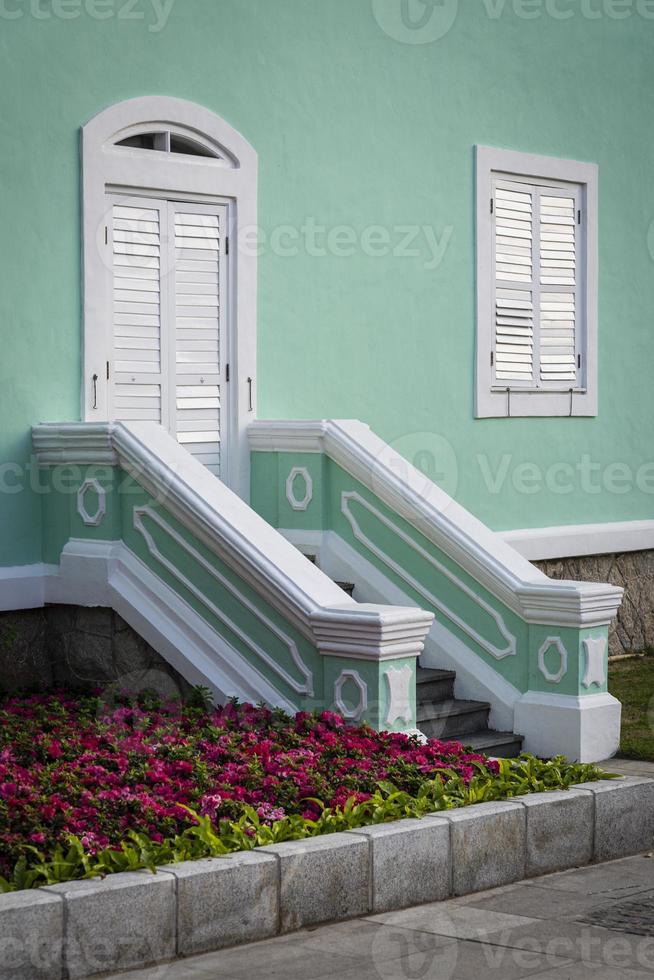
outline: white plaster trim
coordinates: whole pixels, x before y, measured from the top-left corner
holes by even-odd
[[[479,646],[497,660],[516,655],[516,638],[509,630],[500,614],[462,580],[455,575],[381,512],[355,491],[341,493],[341,511],[350,525],[354,536],[360,542],[373,554],[404,581],[408,586],[416,591]],[[367,510],[381,523],[389,529],[423,559],[449,580],[490,616],[502,636],[508,642],[505,648],[495,646],[449,608],[433,593],[411,575],[397,562],[364,533],[349,507],[350,501],[354,501]]]
[[[107,191],[126,195],[155,193],[163,199],[188,199],[208,203],[224,200],[230,207],[230,236],[235,247],[230,249],[230,305],[234,313],[229,344],[230,381],[225,395],[227,424],[221,433],[226,465],[225,481],[245,499],[249,499],[249,454],[246,429],[249,421],[256,416],[256,387],[257,258],[255,249],[238,248],[240,233],[257,226],[258,156],[246,139],[225,121],[209,109],[188,101],[164,96],[147,96],[122,101],[96,114],[82,129],[82,186],[84,286],[84,330],[82,418],[91,421],[108,419],[108,385],[105,365],[112,362],[110,283],[98,244],[98,230],[106,224]],[[224,165],[214,159],[192,159],[183,155],[130,151],[112,144],[128,132],[160,125],[201,135],[220,148],[225,158]],[[97,376],[97,407],[95,409],[92,378]]]
[[[277,610],[321,651],[380,659],[396,656],[418,655],[434,615],[414,607],[397,609],[361,605],[347,595],[315,565],[308,560],[221,481],[217,479],[160,426],[150,422],[128,423],[106,423],[107,434],[118,464],[192,534]],[[68,451],[74,454],[74,433],[84,434],[86,423],[66,423],[59,425],[36,426],[35,433],[37,458],[41,461],[39,446],[47,443],[46,462],[56,450],[58,432]]]
[[[0,567],[0,611],[9,611],[38,608],[44,606],[44,582],[52,567],[41,563],[31,565]]]
[[[280,629],[240,590],[222,574],[195,548],[152,508],[146,506],[133,508],[133,525],[145,540],[149,553],[187,590],[214,616],[226,626],[246,646],[293,690],[300,695],[313,696],[313,674],[302,659],[295,641]],[[187,577],[160,550],[144,523],[144,518],[151,520],[201,567],[208,576],[233,595],[241,605],[248,609],[250,614],[285,645],[292,660],[303,679],[301,684],[292,676],[217,605],[209,599],[205,591],[199,588]]]
[[[290,505],[294,511],[306,511],[313,498],[313,482],[309,471],[304,467],[293,467],[288,476],[286,482],[286,497]],[[298,499],[295,494],[294,487],[295,481],[298,476],[303,478],[305,485],[305,492],[303,497]]]
[[[231,695],[255,703],[262,700],[291,712],[298,709],[283,696],[187,603],[169,587],[120,541],[91,541],[71,538],[62,553],[60,566],[50,566],[45,581],[45,602],[108,607],[114,609],[190,683],[207,685],[218,700],[224,701]]]
[[[563,754],[571,761],[596,762],[609,758],[617,752],[620,739],[621,703],[609,694],[584,695],[580,697],[531,691],[519,698],[515,708],[515,731],[524,736],[524,751],[548,757]]]
[[[499,536],[523,556],[531,561],[600,555],[654,549],[654,520],[633,521],[520,529],[498,532]]]
[[[584,648],[586,659],[585,670],[582,681],[583,686],[587,689],[594,684],[602,686],[606,683],[607,677],[607,659],[606,655],[607,641],[607,637],[601,636],[592,638],[584,638],[582,644]]]
[[[105,422],[87,423],[44,424],[33,428],[32,433],[33,448],[39,464],[43,466],[54,465],[103,465],[112,466],[117,465],[118,459],[113,445],[112,426]]]
[[[567,672],[568,666],[568,653],[560,637],[556,637],[550,636],[545,639],[538,651],[538,666],[539,670],[545,679],[550,683],[559,684]],[[559,668],[555,673],[548,670],[545,660],[545,656],[553,647],[558,651],[560,659]]]
[[[406,665],[401,668],[391,668],[385,672],[385,678],[388,690],[388,705],[385,722],[387,726],[393,725],[398,719],[410,724],[413,720],[413,713],[411,707],[411,683],[414,679],[414,673],[411,665]]]
[[[269,421],[258,420],[248,428],[252,451],[297,452],[323,452],[378,496],[380,500],[415,527],[477,581],[527,622],[565,626],[584,626],[605,625],[611,622],[620,606],[623,590],[613,585],[551,580],[487,527],[374,434],[366,424],[355,420]]]
[[[360,720],[368,708],[368,689],[367,685],[356,670],[346,669],[341,672],[334,685],[334,703],[343,717],[348,720]],[[348,681],[352,681],[357,687],[360,695],[358,704],[352,709],[348,708],[343,699],[342,695],[344,686]]]
[[[456,670],[455,696],[489,702],[491,706],[489,721],[491,727],[497,730],[512,731],[514,724],[514,704],[521,696],[521,692],[452,633],[436,618],[427,636],[420,664],[426,667]],[[356,582],[358,595],[366,602],[405,605],[415,604],[415,600],[411,598],[380,570],[334,532],[325,532],[322,538],[321,567],[332,579]]]
[[[77,491],[77,511],[83,522],[87,526],[99,526],[101,523],[106,513],[106,492],[97,479],[86,479]],[[87,510],[85,504],[85,497],[88,490],[94,491],[97,495],[98,499],[98,504],[95,514],[91,515]]]
[[[585,248],[581,255],[581,295],[583,299],[585,338],[582,349],[585,359],[583,388],[575,388],[571,399],[570,393],[541,390],[520,391],[512,388],[510,399],[510,416],[597,416],[597,313],[598,271],[598,166],[594,164],[484,146],[476,146],[477,325],[475,402],[475,414],[477,418],[507,417],[507,397],[504,391],[493,390],[490,357],[492,329],[493,290],[491,252],[491,220],[489,204],[492,196],[492,175],[497,173],[571,183],[581,185]]]
[[[377,661],[410,657],[419,657],[424,647],[424,641],[434,619],[433,613],[422,610],[414,606],[402,607],[362,603],[356,603],[353,609],[352,605],[319,609],[312,614],[311,619],[316,644],[322,655]]]

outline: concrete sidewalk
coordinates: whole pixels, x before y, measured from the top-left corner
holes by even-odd
[[[462,898],[312,929],[277,938],[119,976],[136,980],[262,980],[277,978],[288,980],[441,980],[510,980],[529,977],[557,980],[634,980],[654,976],[654,860],[643,855],[604,864],[589,866]]]
[[[630,759],[614,758],[598,763],[601,769],[627,776],[640,776],[650,778],[654,778],[654,763],[652,762]]]

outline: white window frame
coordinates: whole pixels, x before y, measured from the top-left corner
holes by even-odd
[[[231,371],[227,394],[227,429],[224,433],[226,449],[221,479],[244,499],[249,500],[250,471],[247,426],[256,416],[256,383],[257,257],[255,248],[239,247],[239,234],[257,227],[257,190],[258,162],[255,150],[233,127],[206,108],[184,100],[155,96],[132,99],[115,105],[97,114],[82,129],[83,328],[83,373],[81,417],[86,421],[108,421],[111,380],[107,378],[107,365],[112,362],[113,340],[111,328],[111,277],[107,275],[104,235],[116,195],[210,204],[227,204],[230,245],[229,282],[230,310],[227,327],[227,360]],[[157,129],[178,132],[217,150],[219,159],[116,146],[116,142],[128,136]]]
[[[597,307],[598,275],[598,168],[596,164],[536,155],[484,146],[476,146],[477,323],[476,354],[475,418],[596,416],[597,412]],[[577,385],[573,389],[529,388],[494,384],[491,357],[493,346],[493,253],[491,203],[494,176],[501,176],[511,180],[529,182],[547,181],[578,185],[581,189],[582,231],[580,280],[583,314],[578,327],[582,367]]]

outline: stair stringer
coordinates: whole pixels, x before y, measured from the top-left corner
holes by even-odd
[[[223,637],[216,633],[196,611],[155,574],[121,541],[91,541],[72,538],[62,552],[60,566],[51,566],[45,579],[45,603],[110,607],[116,612],[193,686],[200,685],[210,688],[216,702],[224,702],[229,696],[256,703],[262,701],[293,713],[297,708],[287,699]]]

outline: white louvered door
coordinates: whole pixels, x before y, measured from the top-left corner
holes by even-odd
[[[227,206],[192,204],[135,199],[116,201],[113,207],[111,236],[113,288],[113,361],[111,365],[111,416],[122,421],[150,420],[160,422],[184,447],[217,476],[221,474],[221,434],[226,430],[222,400],[226,381],[226,301],[227,265],[226,242]]]
[[[167,219],[166,206],[155,201],[136,201],[128,203],[114,203],[108,244],[112,249],[113,293],[113,312],[112,316],[113,346],[111,416],[120,421],[150,420],[167,425],[166,406],[163,391],[167,353],[162,322],[162,249]]]
[[[225,232],[226,208],[176,204],[170,203],[169,208],[169,226],[174,235],[174,293],[175,349],[174,358],[175,390],[173,396],[174,430],[180,443],[217,476],[220,472],[221,426],[221,394],[224,389],[225,306],[221,271],[225,268]]]
[[[579,190],[576,186],[538,185],[497,177],[493,180],[493,251],[492,260],[494,292],[493,382],[497,387],[551,389],[568,389],[578,387],[580,371],[580,341],[577,326],[580,321],[581,294],[578,274],[580,265],[578,223],[580,216]]]

